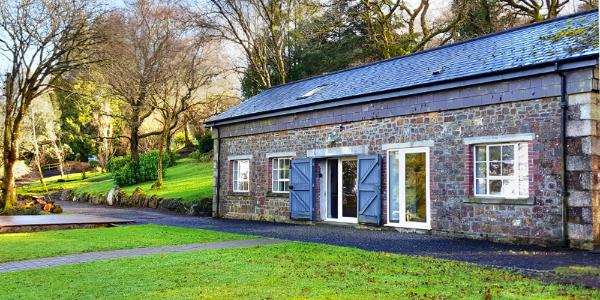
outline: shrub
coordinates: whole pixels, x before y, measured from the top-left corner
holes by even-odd
[[[109,160],[106,164],[106,168],[108,172],[113,172],[118,169],[125,166],[130,160],[130,158],[126,156],[117,156],[119,157],[114,157]]]
[[[213,152],[211,151],[207,153],[203,153],[199,150],[196,150],[191,153],[190,153],[189,157],[197,160],[200,162],[211,162],[213,159]]]
[[[114,180],[117,185],[122,187],[125,186],[132,185],[138,182],[137,177],[135,173],[133,163],[128,157],[123,157],[125,158],[119,161],[119,166],[113,166],[111,172]]]
[[[140,155],[139,166],[139,182],[143,182],[157,179],[158,171],[158,157],[159,153],[157,150],[153,150]],[[163,153],[163,175],[167,167],[171,165],[170,159],[166,153]]]
[[[108,161],[106,165],[108,171],[112,173],[113,179],[117,185],[122,187],[132,185],[141,182],[156,180],[158,176],[158,150],[154,150],[144,153],[142,153],[139,158],[138,172],[136,175],[134,164],[129,156],[116,157]],[[172,165],[171,160],[165,152],[163,155],[163,176],[167,167]]]
[[[202,153],[207,153],[213,150],[214,145],[211,132],[207,130],[206,130],[202,133],[198,133],[195,137],[198,142],[198,150]]]
[[[174,151],[170,152],[170,154],[171,155],[167,154],[164,155],[169,155],[168,159],[169,161],[168,167],[173,166],[174,166],[179,155]]]
[[[88,163],[90,168],[94,169],[94,170],[98,168],[99,166],[99,161],[95,160],[90,160]]]

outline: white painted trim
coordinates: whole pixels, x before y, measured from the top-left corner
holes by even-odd
[[[387,166],[386,175],[387,193],[386,191],[387,201],[387,213],[386,211],[387,218],[385,226],[429,230],[431,229],[431,210],[430,187],[430,147],[414,147],[416,148],[394,149],[388,149],[386,155],[386,164]],[[400,164],[399,179],[400,191],[404,190],[404,181],[401,179],[405,177],[405,155],[408,153],[426,153],[426,218],[427,222],[423,223],[419,222],[409,222],[405,221],[405,203],[400,198],[399,208],[400,212],[399,223],[390,223],[390,215],[389,211],[390,203],[390,188],[391,186],[389,180],[389,152],[394,151],[399,152],[402,156]]]
[[[520,134],[514,134],[495,136],[468,137],[463,139],[463,144],[467,145],[484,144],[502,143],[511,142],[516,142],[531,141],[535,139],[535,133],[522,133]]]
[[[425,147],[433,147],[434,145],[434,141],[432,140],[423,140],[421,141],[417,141],[401,143],[383,144],[382,147],[383,150],[398,149],[406,148]]]
[[[250,160],[254,157],[251,155],[232,155],[227,157],[228,160]]]
[[[359,145],[357,146],[349,146],[330,148],[317,149],[307,150],[307,157],[311,158],[318,157],[325,157],[348,156],[354,156],[368,153],[368,145]]]
[[[291,157],[296,157],[296,152],[276,152],[272,153],[268,153],[266,154],[266,158],[284,158],[288,157],[293,158]]]

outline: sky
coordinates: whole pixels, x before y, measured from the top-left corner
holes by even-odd
[[[442,13],[447,10],[452,0],[431,0],[430,12],[432,13],[432,16]],[[111,8],[116,8],[123,7],[128,0],[99,0],[99,2],[104,4]],[[580,2],[580,0],[573,0],[568,4],[562,12],[562,14],[566,14],[573,13]],[[8,61],[4,57],[0,55],[0,74],[4,74],[8,68]],[[239,52],[230,44],[223,44],[227,47],[232,49],[224,49],[226,53],[234,53]],[[407,0],[410,4],[411,3],[416,6],[419,0]],[[195,1],[199,2],[204,0],[189,0],[193,2]],[[234,57],[238,55],[233,54]],[[2,34],[0,31],[0,35]]]

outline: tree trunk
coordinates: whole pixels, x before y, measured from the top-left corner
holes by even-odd
[[[31,112],[32,130],[33,137],[34,155],[34,160],[38,171],[40,183],[46,192],[47,194],[48,190],[47,187],[45,183],[42,169],[40,159],[39,147],[37,139],[37,134],[35,126],[36,126],[35,116],[35,112]]]
[[[168,137],[168,129],[165,129],[161,135],[159,146],[159,152],[157,174],[157,179],[156,183],[152,186],[152,189],[161,189],[163,186],[163,170],[164,166],[163,161],[164,146]]]
[[[174,161],[171,161],[172,155],[172,151],[170,146],[172,142],[172,135],[170,131],[169,131],[165,140],[165,146],[167,155],[171,164],[169,165],[173,165]]]
[[[185,144],[188,147],[193,147],[193,142],[191,139],[191,131],[189,126],[189,122],[186,121],[186,122],[184,126]]]
[[[11,138],[5,136],[5,145],[9,146],[5,147],[3,161],[4,159],[4,175],[2,189],[2,205],[5,210],[15,207],[17,205],[16,180],[14,173],[14,167],[17,161],[17,153],[16,141],[12,141],[8,142],[6,140]]]
[[[141,124],[139,121],[140,117],[140,112],[138,106],[133,106],[131,120],[129,123],[131,131],[130,146],[130,152],[131,158],[133,165],[133,170],[136,177],[134,182],[139,182],[139,131]]]

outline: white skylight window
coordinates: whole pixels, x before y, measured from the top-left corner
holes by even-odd
[[[328,86],[330,85],[328,84],[322,84],[324,85],[320,85],[310,90],[303,95],[297,98],[298,99],[302,99],[311,97],[322,90]]]

